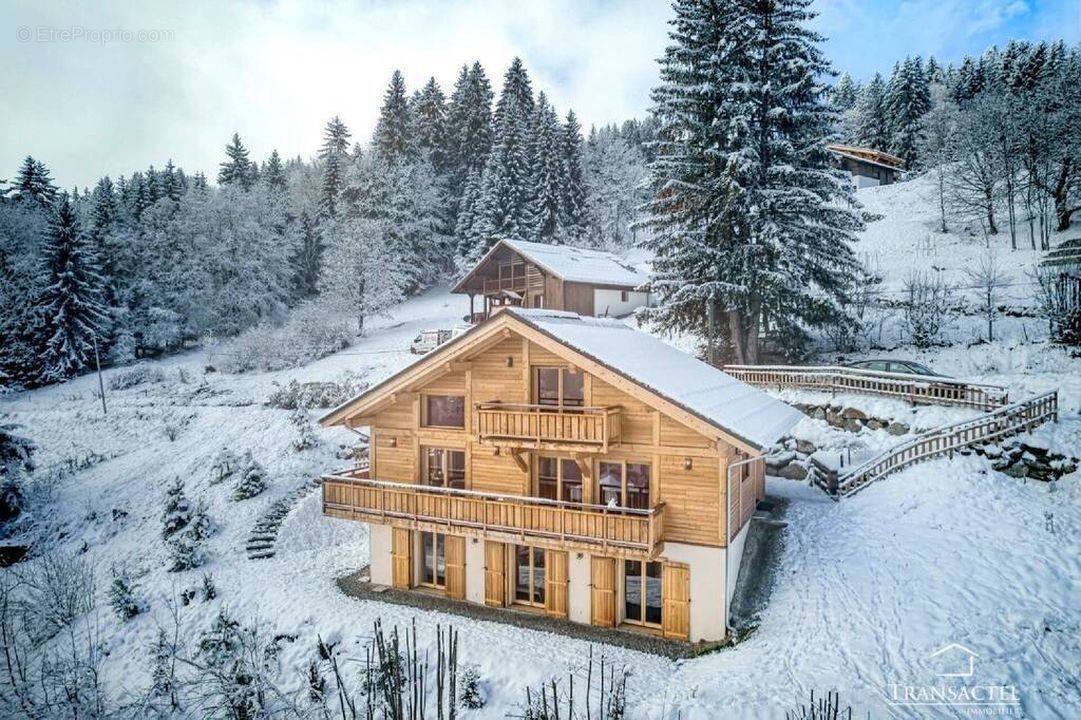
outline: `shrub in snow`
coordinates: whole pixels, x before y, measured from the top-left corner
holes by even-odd
[[[267,710],[266,704],[273,690],[268,677],[269,663],[275,655],[275,648],[265,640],[256,626],[242,626],[222,608],[209,628],[201,634],[196,645],[194,664],[199,670],[191,688],[198,695],[197,705],[219,709],[219,716],[238,719],[264,717]]]
[[[304,406],[299,406],[292,413],[290,419],[297,431],[297,435],[292,442],[292,446],[293,450],[300,452],[318,445],[319,440],[315,433],[308,411]]]
[[[150,694],[155,697],[164,698],[171,698],[175,707],[175,700],[176,680],[175,676],[176,666],[176,644],[170,640],[164,629],[159,628],[158,635],[150,650],[151,672],[151,679]]]
[[[17,434],[18,425],[11,423],[0,425],[0,523],[16,518],[22,511],[24,498],[23,483],[25,476],[34,469],[33,456],[37,449],[35,443],[27,438]]]
[[[488,691],[480,676],[478,667],[474,665],[468,665],[463,669],[460,680],[459,704],[465,708],[474,710],[483,708],[487,704]]]
[[[165,378],[164,372],[159,367],[148,364],[138,364],[125,369],[111,375],[108,382],[109,390],[122,390],[146,384],[163,382]]]
[[[1053,342],[1071,346],[1081,346],[1081,282],[1076,273],[1072,275],[1049,268],[1039,270],[1034,274],[1038,287],[1038,295],[1042,313],[1049,323],[1050,335]]]
[[[202,583],[201,593],[204,601],[209,601],[215,599],[217,596],[217,591],[211,573],[204,573]]]
[[[137,593],[138,586],[127,570],[113,568],[112,581],[108,589],[109,604],[118,617],[123,621],[129,620],[139,614],[144,608],[142,601],[138,598]]]
[[[906,280],[903,316],[903,326],[910,342],[918,348],[926,348],[938,343],[952,313],[952,290],[941,276],[914,273]]]
[[[291,410],[302,406],[308,408],[326,408],[335,407],[364,391],[370,385],[355,373],[345,372],[339,381],[330,381],[301,383],[294,379],[284,386],[280,387],[270,395],[266,404],[271,407]]]
[[[255,497],[265,490],[267,486],[267,473],[261,464],[254,460],[249,450],[243,457],[238,479],[233,491],[232,498],[238,501]]]
[[[55,550],[50,550],[37,559],[18,567],[17,575],[23,591],[25,622],[34,638],[40,641],[53,637],[78,617],[90,611],[94,605],[94,576],[91,568],[83,556],[64,554]]]
[[[171,510],[167,507],[163,513],[163,536],[167,541],[170,560],[170,571],[178,572],[200,567],[205,561],[203,546],[213,530],[205,502],[201,500],[193,509],[183,493],[182,482],[178,480],[167,496],[167,503],[175,505],[175,509]],[[179,484],[179,495],[175,492]]]
[[[222,347],[218,362],[223,371],[235,373],[278,370],[298,367],[334,353],[348,346],[353,336],[350,324],[337,313],[321,304],[308,302],[296,308],[287,322],[277,327],[265,324],[246,330]]]
[[[230,478],[238,470],[241,460],[240,456],[228,448],[223,448],[215,457],[211,467],[212,475],[211,484],[218,484]]]
[[[176,477],[173,482],[167,489],[162,512],[162,537],[167,539],[186,527],[191,518],[192,509],[189,501],[184,492],[184,483],[180,477]]]
[[[813,689],[810,694],[810,701],[807,705],[802,704],[795,710],[785,712],[785,720],[829,720],[842,717],[849,718],[853,716],[853,712],[851,706],[842,707],[839,698],[839,692],[827,692],[825,698],[820,695],[816,698]]]

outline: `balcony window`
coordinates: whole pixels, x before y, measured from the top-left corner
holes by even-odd
[[[546,499],[577,503],[581,503],[583,499],[582,492],[582,471],[575,460],[550,457],[540,457],[538,464],[538,496]]]
[[[465,451],[429,447],[424,449],[423,458],[424,462],[423,475],[423,482],[429,486],[465,489]]]
[[[584,372],[551,367],[537,367],[534,373],[535,394],[539,405],[555,407],[568,407],[579,408],[584,405]]]
[[[465,401],[463,396],[449,395],[425,395],[425,426],[432,427],[464,428],[465,410]]]
[[[524,546],[515,546],[514,560],[515,564],[514,580],[515,584],[515,603],[543,607],[545,602],[545,553],[543,549]]]
[[[650,509],[650,464],[616,461],[600,461],[599,466],[599,503],[637,509]]]
[[[637,560],[625,560],[624,565],[624,621],[633,624],[649,626],[660,626],[662,621],[662,564],[658,562],[649,562]]]

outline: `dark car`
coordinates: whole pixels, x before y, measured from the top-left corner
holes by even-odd
[[[934,371],[920,363],[908,360],[886,359],[872,359],[849,363],[847,367],[864,370],[884,372],[910,374],[935,377],[948,377]]]

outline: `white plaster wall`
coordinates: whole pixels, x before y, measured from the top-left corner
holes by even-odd
[[[676,543],[666,540],[663,555],[668,561],[686,563],[690,570],[690,640],[694,642],[701,640],[722,640],[726,632],[727,601],[725,569],[725,549]]]
[[[371,583],[390,586],[392,582],[392,530],[391,526],[371,524],[369,528],[369,562]]]
[[[569,550],[568,555],[568,619],[574,622],[586,624],[591,624],[591,556],[585,553],[579,553]]]
[[[621,300],[621,290],[594,288],[594,314],[599,317],[606,315],[616,317],[620,317],[631,313],[634,309],[648,304],[649,297],[648,293],[629,291],[627,303]]]
[[[485,604],[485,546],[483,541],[467,537],[465,541],[466,583],[465,589],[467,601],[482,605]]]
[[[729,544],[728,553],[728,561],[726,584],[726,604],[730,604],[735,590],[739,572],[741,565],[745,543],[748,535],[751,522],[747,522],[733,541]]]

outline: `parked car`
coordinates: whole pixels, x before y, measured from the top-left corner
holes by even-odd
[[[425,330],[415,337],[410,347],[411,354],[426,354],[445,342],[451,338],[451,331],[442,329]]]
[[[416,354],[425,354],[433,350],[440,345],[467,332],[470,328],[464,325],[458,325],[450,329],[434,329],[422,331],[412,342],[410,349],[411,353]]]
[[[934,377],[948,377],[929,368],[925,365],[914,361],[893,359],[871,359],[850,363],[845,366],[856,369],[927,376]]]

